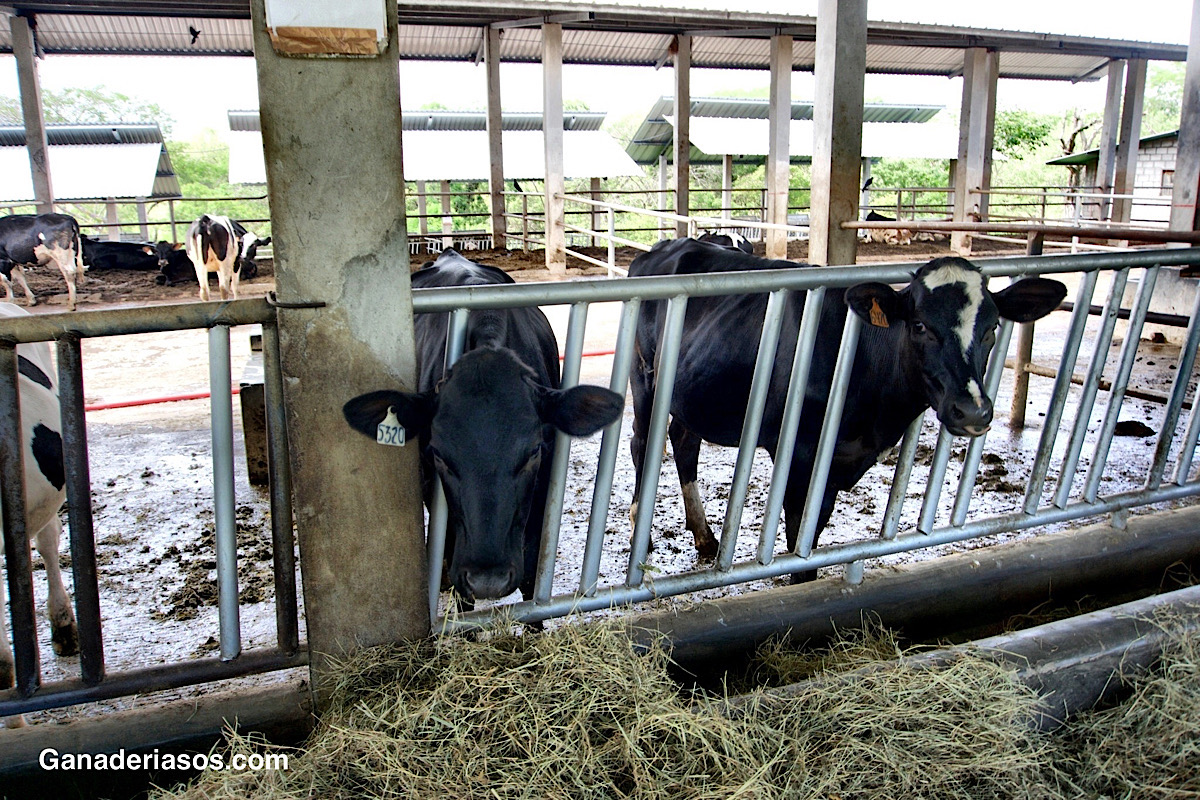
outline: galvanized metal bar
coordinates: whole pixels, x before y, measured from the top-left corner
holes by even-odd
[[[298,605],[290,464],[278,326],[272,322],[262,325],[265,409],[266,413],[270,504],[277,639],[279,650],[288,654],[295,653],[299,646]]]
[[[937,442],[934,450],[917,528],[918,532],[927,534],[933,530],[938,506],[951,452],[953,438],[944,425],[940,425]]]
[[[528,602],[504,606],[503,612],[523,621],[532,622],[572,613],[582,613],[696,591],[773,578],[787,574],[949,544],[984,536],[1016,531],[1093,517],[1143,505],[1179,500],[1200,495],[1200,483],[1190,483],[1184,486],[1171,485],[1153,490],[1138,490],[1111,496],[1095,504],[1075,503],[1064,509],[1044,508],[1033,514],[1020,512],[971,522],[959,527],[947,526],[936,529],[927,535],[917,533],[903,534],[891,540],[873,538],[823,547],[806,558],[790,553],[777,556],[771,563],[741,562],[722,572],[709,569],[656,577],[654,582],[636,586],[618,586],[602,589],[593,596],[582,598],[574,594],[558,597],[545,606]],[[447,632],[461,632],[485,626],[495,612],[479,611],[447,622]]]
[[[613,484],[616,460],[619,448],[622,419],[618,419],[604,429],[600,449],[579,587],[580,595],[593,595],[596,590]],[[619,324],[609,388],[624,397],[627,392],[633,355],[637,324],[641,303],[637,298],[623,304]]]
[[[897,533],[905,499],[915,459],[925,414],[923,412],[915,418],[906,431],[897,454],[897,461],[880,535],[883,539],[894,539]]]
[[[775,363],[775,359],[788,293],[780,289],[769,296],[764,317],[757,356],[741,434],[733,478],[729,492],[727,506],[716,563],[718,569],[727,570],[733,559],[752,467]]]
[[[1147,488],[1156,488],[1161,484],[1170,449],[1175,437],[1175,432],[1187,389],[1195,363],[1197,346],[1200,345],[1200,292],[1198,292],[1191,316],[1191,321],[1187,329],[1169,401],[1166,408],[1154,455],[1146,484]]]
[[[553,588],[553,582],[567,474],[570,458],[571,436],[558,430],[555,434],[555,450],[550,469],[550,479],[547,491],[547,501],[542,525],[541,548],[535,582],[534,595],[535,602],[549,602]],[[571,306],[565,346],[561,388],[566,389],[578,385],[588,309],[588,303],[577,303]]]
[[[951,526],[960,526],[964,523],[977,477],[987,436],[986,431],[984,435],[973,438],[968,446],[960,476],[959,486],[951,513]],[[1011,320],[1001,320],[985,381],[984,391],[989,399],[994,405],[1003,373],[1006,356],[1014,325]]]
[[[1039,505],[1055,441],[1071,384],[1071,379],[1088,318],[1087,310],[1097,282],[1098,272],[1090,271],[1083,275],[1077,293],[1077,300],[1072,315],[1049,406],[1043,424],[1043,428],[1025,496],[1024,509],[1026,513],[1033,513]]]
[[[1129,379],[1134,365],[1142,331],[1159,272],[1159,267],[1151,267],[1144,270],[1140,288],[1134,304],[1126,330],[1116,374],[1112,382],[1105,416],[1100,431],[1082,495],[1085,502],[1095,502],[1100,482],[1103,475],[1116,426],[1119,420],[1122,405]]]
[[[811,554],[835,448],[847,391],[853,369],[862,320],[856,314],[848,312],[843,329],[842,338],[832,379],[829,397],[814,460],[813,470],[801,519],[796,552],[803,558]]]
[[[210,328],[217,325],[234,326],[269,322],[275,318],[275,310],[266,299],[257,298],[229,301],[193,302],[179,304],[96,310],[83,314],[68,312],[38,314],[0,320],[0,338],[19,343],[56,340],[68,334],[86,338]]]
[[[826,293],[825,287],[820,287],[806,294],[803,314],[798,331],[794,358],[774,459],[772,478],[760,533],[757,561],[764,565],[771,563],[784,501],[811,366],[813,353]]]
[[[14,655],[15,685],[19,695],[28,696],[38,689],[40,681],[40,663],[34,602],[30,545],[30,533],[27,527],[22,435],[19,396],[19,375],[16,348],[11,342],[0,340],[0,472],[5,478],[0,484],[0,519],[3,523],[9,607]]]
[[[627,575],[627,586],[640,586],[644,577],[644,566],[649,547],[655,500],[659,483],[680,346],[688,299],[686,294],[669,299],[663,334],[659,343],[655,373],[655,390],[642,473],[642,483],[637,498],[638,507],[631,544]]]
[[[427,541],[427,555],[429,568],[428,595],[431,622],[435,627],[439,618],[438,610],[448,519],[448,507],[441,479],[434,474],[431,506],[429,510]],[[448,371],[463,353],[465,346],[469,309],[455,308],[447,319],[447,340],[444,358],[444,371]]]
[[[1180,484],[1186,482],[1191,466],[1197,444],[1197,438],[1200,434],[1200,412],[1194,402],[1189,417],[1188,426],[1182,441],[1180,453],[1177,457],[1173,483]]]
[[[88,685],[94,685],[104,678],[105,669],[91,498],[91,489],[85,417],[81,343],[79,336],[68,336],[57,341],[57,355],[61,429],[67,499],[73,590],[78,630],[81,680]]]
[[[237,565],[237,541],[233,463],[233,433],[229,328],[216,325],[209,330],[209,363],[216,564],[217,575],[220,658],[225,661],[236,659],[241,650]]]
[[[1090,365],[1083,384],[1074,424],[1060,468],[1053,503],[1060,508],[1065,507],[1073,486],[1080,455],[1104,370],[1129,272],[1128,268],[1113,273],[1109,293],[1105,306],[1100,328],[1097,334]]]

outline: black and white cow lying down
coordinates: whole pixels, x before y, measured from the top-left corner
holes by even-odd
[[[49,589],[48,600],[53,650],[60,655],[73,655],[78,649],[76,621],[69,596],[64,586],[59,563],[59,545],[62,532],[59,510],[65,501],[65,479],[57,386],[48,343],[18,345],[19,391],[21,410],[23,458],[25,467],[26,517],[29,534],[43,560]],[[5,626],[0,620],[0,689],[14,685],[13,656]],[[14,305],[0,303],[0,317],[22,316],[29,313]],[[21,724],[20,717],[5,720],[9,728]],[[6,608],[1,620],[10,619]]]
[[[257,270],[254,260],[257,247],[270,243],[271,237],[260,237],[244,228],[240,223],[225,216],[204,214],[189,226],[186,239],[186,251],[193,265],[200,290],[200,298],[204,301],[209,300],[208,273],[216,272],[221,299],[236,298],[239,277],[252,278]],[[171,277],[164,268],[163,273],[170,283]]]
[[[838,491],[850,489],[923,411],[931,407],[953,435],[979,436],[988,429],[994,410],[983,389],[983,376],[1000,317],[1020,322],[1036,320],[1056,308],[1067,291],[1061,282],[1037,278],[1019,281],[994,294],[978,269],[964,258],[936,258],[916,272],[910,284],[899,292],[882,283],[866,283],[826,292],[784,504],[788,550],[794,549],[848,306],[864,320],[817,530],[818,536],[829,520]],[[736,448],[739,442],[767,300],[764,294],[691,298],[688,305],[672,401],[669,431],[684,498],[686,522],[701,557],[714,557],[719,546],[708,525],[696,481],[700,441]],[[790,261],[770,261],[687,239],[663,241],[631,263],[629,276],[695,274],[797,267]],[[655,384],[655,352],[664,325],[665,301],[644,303],[638,324],[632,384],[635,420],[631,449],[640,488]],[[758,445],[774,457],[806,292],[789,294]],[[816,571],[796,576],[811,580]]]
[[[440,476],[448,502],[447,575],[456,592],[468,603],[476,599],[503,597],[519,587],[526,600],[532,595],[556,429],[573,436],[587,436],[620,417],[624,403],[622,396],[601,387],[579,386],[560,391],[558,345],[548,320],[538,308],[473,311],[469,317],[465,353],[446,375],[443,369],[448,314],[422,314],[415,319],[418,378],[417,392],[382,390],[356,397],[345,404],[344,413],[349,425],[373,439],[391,409],[410,437],[419,438],[425,503],[430,504],[433,475]],[[436,261],[411,275],[413,288],[500,284],[514,282],[502,270],[472,263],[453,250],[445,250]]]
[[[12,277],[15,273],[27,296],[27,306],[37,303],[24,276],[24,265],[43,266],[53,262],[61,272],[68,289],[68,307],[75,311],[77,286],[83,285],[86,267],[83,262],[80,229],[76,220],[68,215],[52,213],[39,215],[12,215],[0,217],[0,280],[4,285],[7,301],[13,302]]]

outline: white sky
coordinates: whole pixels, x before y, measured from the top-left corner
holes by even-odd
[[[50,56],[38,64],[43,89],[100,86],[161,105],[175,120],[174,138],[186,140],[209,128],[222,137],[228,132],[226,110],[258,108],[254,63],[251,58]],[[868,8],[871,19],[916,23],[979,27],[1179,44],[1186,44],[1193,2],[1186,0],[1151,0],[1138,6],[1125,0],[1058,1],[1054,0],[1008,0],[1000,3],[972,3],[961,0],[872,0]],[[673,94],[671,69],[566,66],[564,70],[564,98],[585,101],[590,109],[609,112],[610,119],[644,114],[657,97]],[[485,107],[484,71],[480,65],[402,61],[401,66],[401,97],[404,108],[415,109],[434,101],[454,110]],[[998,106],[1048,112],[1074,107],[1099,110],[1103,105],[1104,80],[1075,85],[1069,83],[1001,80]],[[889,76],[867,76],[867,100],[943,105],[956,112],[962,95],[960,79]],[[506,63],[502,68],[502,97],[506,110],[540,110],[540,66]],[[695,70],[691,89],[695,96],[767,86],[766,72]],[[797,14],[816,14],[817,0],[740,0],[738,8],[747,11],[785,10]],[[17,96],[15,58],[0,59],[0,94]],[[729,0],[656,0],[654,6],[727,9]],[[812,74],[793,73],[793,97],[801,101],[813,98]],[[223,91],[199,94],[192,89],[200,76],[224,87]]]

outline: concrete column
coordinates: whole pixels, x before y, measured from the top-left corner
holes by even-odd
[[[964,51],[963,91],[955,190],[954,221],[986,220],[987,215],[987,191],[990,187],[991,158],[998,73],[998,53],[981,48],[970,48]],[[968,256],[972,247],[970,233],[957,232],[951,236],[951,251]]]
[[[815,265],[847,265],[856,262],[857,231],[841,229],[840,223],[857,220],[860,185],[858,181],[860,167],[866,54],[867,0],[820,0],[818,7],[815,72],[816,76],[814,155],[812,169],[812,198],[809,259]]]
[[[422,247],[425,246],[425,237],[428,233],[428,220],[427,216],[428,210],[426,186],[426,181],[417,181],[416,184],[418,196],[417,200],[419,219],[419,231],[422,236]]]
[[[16,60],[26,142],[30,164],[37,213],[52,213],[54,209],[54,199],[48,155],[48,145],[32,29],[36,24],[36,19],[31,26],[30,17],[14,14],[10,19],[12,46]]]
[[[106,199],[106,220],[107,226],[105,229],[106,238],[110,241],[120,241],[119,215],[117,204],[115,198],[110,197]],[[46,213],[41,211],[39,205],[39,213]]]
[[[1126,62],[1119,60],[1112,60],[1108,67],[1105,111],[1103,113],[1096,181],[1099,192],[1112,192],[1114,186],[1118,123],[1120,115],[1123,79]],[[1101,201],[1099,218],[1103,220],[1108,219],[1112,209],[1111,199]]]
[[[320,702],[327,696],[330,661],[361,647],[427,635],[429,628],[426,562],[417,447],[381,447],[345,427],[340,409],[353,396],[379,388],[415,389],[416,370],[405,212],[395,4],[385,4],[388,45],[376,58],[295,58],[276,55],[266,31],[263,0],[250,0],[271,213],[277,292],[283,302],[324,302],[324,308],[280,310],[279,317],[297,526],[303,569],[305,613],[313,682]],[[354,191],[345,191],[346,164],[355,164]],[[312,236],[313,230],[339,230],[339,237]]]
[[[1114,187],[1116,194],[1132,194],[1135,187],[1136,168],[1148,62],[1144,59],[1130,59],[1126,73],[1125,92],[1122,108],[1118,146],[1116,156]],[[1112,221],[1130,222],[1133,202],[1128,199],[1115,199],[1113,205]]]
[[[1183,96],[1180,130],[1174,178],[1170,224],[1171,230],[1186,231],[1198,229],[1197,205],[1200,194],[1200,0],[1194,0]]]
[[[661,212],[665,212],[669,210],[670,206],[667,199],[668,183],[668,162],[665,152],[659,155],[658,164],[658,186],[659,190],[658,197],[657,210]],[[666,238],[666,229],[660,219],[658,238],[660,241]]]
[[[542,58],[543,76],[543,124],[545,147],[545,254],[547,267],[553,276],[565,276],[566,267],[564,215],[565,205],[561,197],[565,191],[563,156],[563,146],[562,27],[560,23],[547,23],[542,26],[543,40]]]
[[[771,38],[769,57],[770,71],[769,106],[769,149],[766,172],[767,192],[767,221],[773,224],[786,224],[790,181],[791,79],[793,56],[793,40],[791,36],[777,35]],[[785,259],[787,255],[787,237],[785,231],[769,229],[765,232],[766,258]]]
[[[440,200],[442,241],[443,249],[449,248],[453,247],[453,220],[450,215],[452,212],[452,205],[450,193],[450,183],[447,179],[440,182]]]
[[[489,146],[489,189],[493,243],[494,248],[507,248],[507,241],[503,235],[506,230],[503,163],[502,126],[502,110],[500,88],[500,29],[486,27],[484,44],[487,87],[487,126]]]
[[[674,57],[674,70],[675,92],[674,102],[675,122],[673,154],[674,162],[675,214],[688,217],[690,208],[689,184],[690,174],[690,104],[691,36],[678,34],[675,38],[677,50]],[[676,226],[676,238],[685,238],[688,234],[688,225],[680,221]]]
[[[723,209],[722,217],[726,219],[732,219],[733,199],[733,154],[723,154],[722,177],[722,200],[721,202]]]

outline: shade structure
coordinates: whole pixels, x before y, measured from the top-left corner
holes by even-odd
[[[74,200],[114,198],[155,198],[155,184],[163,148],[161,144],[144,144],[85,145],[49,145],[48,156],[55,196],[59,200]],[[24,145],[0,147],[0,202],[34,201],[34,196],[28,151]],[[179,197],[177,180],[174,196]]]
[[[913,158],[952,159],[957,157],[958,132],[953,127],[934,123],[877,123],[865,122],[863,126],[862,156],[866,158]],[[690,140],[696,148],[710,155],[766,156],[768,152],[769,138],[769,121],[764,119],[692,117],[690,121]],[[811,120],[791,120],[789,155],[794,159],[810,159],[813,154],[815,123]]]

